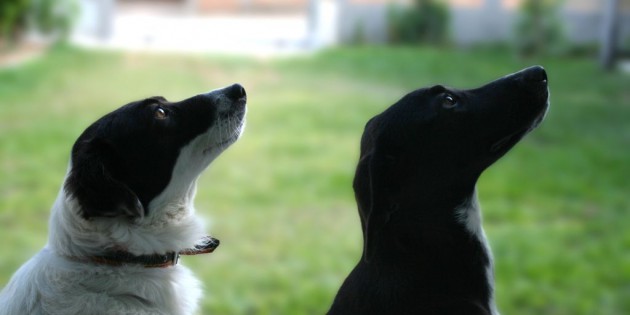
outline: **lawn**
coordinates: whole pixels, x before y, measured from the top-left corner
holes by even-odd
[[[360,256],[362,238],[351,185],[363,124],[413,88],[437,83],[470,88],[532,64],[543,64],[549,71],[552,105],[547,121],[481,177],[478,188],[484,214],[484,225],[495,254],[498,306],[503,314],[603,315],[630,314],[630,74],[602,73],[590,59],[557,58],[522,60],[501,52],[479,50],[464,52],[414,48],[361,48],[334,49],[309,56],[274,59],[216,56],[143,55],[135,53],[89,52],[68,48],[54,50],[42,58],[18,68],[0,70],[0,234],[2,254],[0,258],[0,287],[4,286],[14,271],[46,243],[48,214],[65,174],[71,144],[89,123],[126,102],[153,95],[162,95],[173,101],[238,81],[246,87],[249,99],[248,123],[243,138],[212,164],[200,180],[196,203],[199,212],[211,222],[211,232],[223,242],[213,255],[182,258],[206,284],[201,314],[324,314],[340,284]]]

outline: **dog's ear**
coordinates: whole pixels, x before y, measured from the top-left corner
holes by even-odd
[[[117,178],[125,172],[122,160],[114,148],[103,139],[89,139],[76,144],[72,154],[72,166],[65,183],[65,191],[77,200],[80,206],[80,215],[86,219],[97,217],[111,217],[124,216],[134,219],[143,217],[144,209],[137,195],[125,184]]]
[[[391,205],[386,178],[387,161],[385,158],[373,153],[369,153],[362,157],[358,164],[353,185],[362,223],[364,238],[364,258],[366,262],[369,262],[373,256],[379,241],[379,237],[382,229],[388,223],[391,213],[395,210]]]

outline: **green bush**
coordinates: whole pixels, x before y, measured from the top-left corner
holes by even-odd
[[[563,0],[524,0],[521,5],[517,22],[515,28],[515,48],[520,55],[527,56],[553,54],[559,54],[564,52],[567,47],[565,30],[564,29],[559,16],[560,6]]]
[[[437,0],[415,0],[411,7],[404,7],[394,6],[390,7],[389,20],[389,40],[394,43],[413,43],[444,44],[448,39],[448,26],[450,17],[447,5],[441,1]]]
[[[5,40],[10,41],[18,37],[20,33],[26,25],[26,18],[30,0],[7,0],[3,1],[0,1],[0,40]]]
[[[62,39],[66,37],[70,30],[78,9],[76,0],[2,0],[0,3],[0,42],[12,43],[20,39],[20,38],[26,30],[33,30],[45,35],[49,35],[56,39]]]
[[[45,34],[49,34],[56,35],[63,38],[67,36],[70,30],[75,17],[78,13],[78,9],[76,0],[31,0],[32,5],[31,8],[31,12],[35,22],[34,27],[39,31]]]

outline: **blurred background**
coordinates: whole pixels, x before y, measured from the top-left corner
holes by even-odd
[[[0,287],[4,286],[18,267],[46,244],[49,209],[60,189],[73,142],[92,121],[128,102],[157,94],[174,101],[239,81],[248,91],[248,124],[242,139],[215,161],[200,179],[196,202],[199,213],[208,219],[210,232],[223,242],[215,254],[182,259],[202,280],[206,288],[200,314],[324,314],[338,288],[361,255],[362,239],[351,183],[358,156],[358,144],[365,122],[413,89],[437,83],[468,89],[533,64],[543,64],[549,72],[552,108],[544,123],[483,175],[478,185],[486,229],[496,260],[497,301],[502,314],[630,314],[630,1],[624,0],[192,0],[4,0],[0,2],[0,259]]]

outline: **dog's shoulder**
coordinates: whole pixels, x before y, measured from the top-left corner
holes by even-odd
[[[42,312],[37,285],[45,281],[45,273],[50,269],[43,265],[47,260],[48,254],[46,250],[42,250],[18,269],[4,289],[0,293],[0,315],[21,314],[41,314]]]

